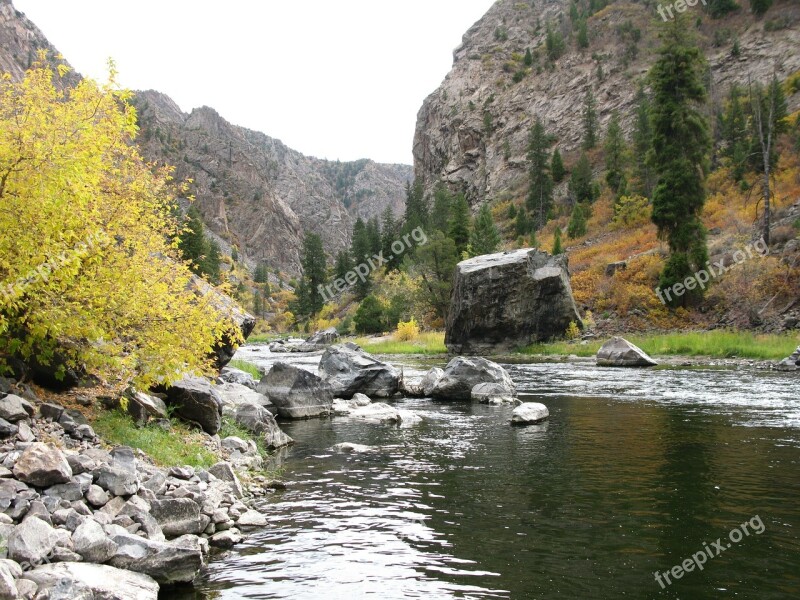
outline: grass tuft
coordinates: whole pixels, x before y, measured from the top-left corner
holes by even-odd
[[[198,468],[208,468],[222,459],[203,445],[204,435],[190,429],[185,425],[173,419],[171,431],[166,431],[155,425],[149,425],[140,428],[136,426],[130,416],[118,410],[100,412],[92,424],[97,434],[110,443],[140,449],[152,458],[157,465],[164,467],[189,465]]]
[[[230,361],[227,366],[238,369],[245,372],[250,374],[258,382],[264,375],[256,365],[247,361],[235,359]]]
[[[376,340],[369,338],[356,338],[354,342],[358,344],[367,352],[381,354],[446,354],[447,350],[444,344],[444,332],[422,332],[414,341],[401,341],[397,340],[393,337],[389,339]]]

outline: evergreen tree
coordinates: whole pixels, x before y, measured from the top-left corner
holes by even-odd
[[[353,269],[354,265],[350,253],[345,250],[341,250],[337,253],[334,265],[334,279],[344,279],[348,273]]]
[[[542,121],[537,117],[530,135],[528,152],[530,187],[527,199],[527,205],[532,214],[535,229],[542,228],[549,218],[552,207],[552,196],[553,182],[550,171],[548,147],[549,143]]]
[[[354,224],[351,246],[351,253],[354,265],[359,265],[366,262],[371,256],[371,244],[369,232],[367,230],[367,226],[361,218],[358,218]],[[354,288],[357,299],[362,299],[366,297],[371,287],[371,282],[369,276],[363,280],[360,277]]]
[[[524,58],[524,65],[528,67],[532,66],[534,61],[533,60],[533,56],[531,52],[530,48],[526,48],[526,52]]]
[[[262,262],[257,265],[255,269],[253,279],[255,283],[260,284],[266,284],[269,280],[269,270],[267,265]]]
[[[565,45],[563,37],[559,31],[554,30],[549,22],[546,27],[545,48],[549,61],[554,62],[565,52]]]
[[[721,153],[730,160],[732,173],[736,181],[741,181],[745,175],[750,149],[750,141],[748,129],[747,106],[741,88],[735,84],[730,89],[727,104],[721,118],[721,127],[724,146]]]
[[[434,196],[433,205],[430,217],[430,225],[433,230],[439,230],[446,234],[448,230],[448,225],[453,197],[446,185],[439,182],[434,191]]]
[[[324,305],[323,296],[319,292],[319,286],[325,283],[327,272],[326,258],[320,236],[314,233],[307,233],[304,238],[301,264],[302,264],[302,276],[298,294],[298,302],[301,316],[312,316],[319,312]]]
[[[596,101],[593,93],[590,87],[585,96],[582,117],[584,134],[583,141],[583,149],[588,150],[592,149],[597,146],[598,130],[598,118],[596,108]]]
[[[488,204],[483,204],[480,209],[474,221],[472,232],[470,237],[469,252],[471,256],[476,256],[490,254],[496,252],[501,242],[500,234],[495,224],[490,210]]]
[[[584,235],[587,233],[588,219],[591,213],[590,205],[586,203],[577,203],[574,208],[568,225],[567,233],[568,237],[573,239]]]
[[[617,198],[625,193],[627,183],[626,174],[627,150],[623,132],[619,122],[618,114],[613,112],[607,130],[604,151],[605,149],[606,181]]]
[[[205,253],[200,262],[200,272],[206,275],[211,282],[215,284],[220,284],[221,252],[218,243],[214,240],[206,240],[205,249]]]
[[[446,320],[449,312],[453,273],[459,259],[459,255],[454,241],[437,230],[429,236],[428,243],[418,248],[413,269],[422,280],[422,294],[425,301],[440,319]]]
[[[585,49],[589,47],[589,38],[588,34],[587,23],[585,19],[583,19],[579,22],[577,35],[576,40],[579,49]]]
[[[517,213],[515,221],[515,231],[517,236],[522,236],[526,235],[533,230],[532,222],[530,220],[524,207],[520,207]]]
[[[428,221],[428,211],[424,196],[422,182],[415,179],[413,185],[407,183],[406,188],[406,207],[404,223],[402,230],[404,234],[409,232],[419,227],[424,227]]]
[[[367,227],[366,229],[369,242],[369,247],[370,257],[381,252],[382,248],[382,239],[380,223],[377,217],[371,217],[367,223]]]
[[[639,85],[635,99],[635,117],[633,137],[632,141],[635,163],[635,171],[637,182],[636,190],[639,194],[648,198],[652,198],[653,189],[655,185],[654,174],[647,159],[652,145],[652,129],[650,119],[650,101],[643,85]]]
[[[384,307],[378,298],[370,294],[361,302],[353,318],[356,330],[359,333],[369,334],[380,333],[384,331],[385,322],[384,315]]]
[[[201,273],[200,267],[207,248],[204,233],[204,226],[199,212],[193,204],[189,208],[185,216],[183,230],[180,234],[179,239],[179,246],[183,259],[191,262],[191,270],[197,274]]]
[[[659,236],[668,242],[670,255],[659,282],[660,289],[670,288],[704,267],[708,261],[705,230],[700,219],[705,200],[705,176],[711,143],[706,119],[701,110],[706,101],[706,91],[703,80],[705,61],[691,33],[692,29],[687,20],[680,15],[675,20],[666,24],[662,31],[662,45],[658,51],[658,57],[649,74],[653,95],[651,111],[653,132],[653,140],[649,161],[657,176],[657,182],[653,195],[652,219],[658,228]],[[682,304],[702,294],[702,290],[695,290],[679,297],[672,296],[666,299],[673,305]]]
[[[750,0],[751,11],[758,16],[765,14],[773,4],[773,0]]]
[[[518,211],[516,205],[512,203],[513,204],[510,204],[508,209],[507,214],[508,219],[514,220],[516,218]]]
[[[253,314],[257,317],[263,317],[265,310],[265,302],[264,297],[259,289],[255,289],[253,296]]]
[[[401,237],[400,227],[395,219],[391,206],[387,206],[382,216],[382,240],[381,245],[383,258],[388,261],[386,264],[387,271],[398,270],[403,257],[399,255],[395,256],[391,245]]]
[[[558,148],[556,148],[553,153],[551,163],[551,170],[552,178],[555,183],[559,183],[563,180],[566,173],[562,157]]]
[[[569,185],[570,191],[576,203],[586,202],[591,204],[597,197],[597,188],[592,177],[592,169],[588,157],[585,152],[582,152],[578,161],[572,172]]]
[[[556,227],[554,235],[554,242],[552,251],[552,255],[555,256],[563,253],[561,238],[561,231],[559,227]]]
[[[740,8],[738,4],[733,0],[707,0],[706,11],[712,18],[719,18]]]
[[[452,207],[451,215],[448,227],[448,236],[454,241],[459,257],[466,250],[469,243],[470,233],[470,209],[464,194],[458,194],[455,198]]]

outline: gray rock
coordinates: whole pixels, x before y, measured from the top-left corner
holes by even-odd
[[[183,419],[196,423],[208,434],[213,435],[217,433],[221,427],[222,401],[219,395],[208,379],[196,377],[186,377],[166,389],[167,399],[167,405],[175,407],[176,414]]]
[[[44,492],[44,496],[51,496],[72,502],[83,498],[84,490],[79,482],[73,481],[68,483],[58,484],[47,488]]]
[[[429,397],[431,396],[438,382],[444,374],[444,370],[438,367],[433,367],[425,375],[420,384],[421,389],[424,396]]]
[[[185,466],[181,467],[172,467],[169,469],[168,474],[170,477],[174,477],[178,479],[187,480],[191,479],[195,474],[194,468],[190,466]]]
[[[359,454],[375,452],[379,448],[372,446],[346,442],[337,444],[332,447],[333,451],[345,454]]]
[[[72,536],[75,551],[82,557],[84,561],[92,563],[103,563],[109,560],[115,553],[117,549],[117,545],[107,536],[102,526],[92,519],[86,519],[77,527]]]
[[[96,485],[116,496],[126,496],[134,494],[138,491],[140,483],[136,471],[128,469],[115,462],[111,464],[103,464],[96,468],[93,472]]]
[[[16,584],[18,593],[18,598],[22,598],[24,600],[34,600],[38,590],[38,585],[34,582],[28,579],[23,578],[17,580]],[[69,600],[78,600],[72,597],[71,596]]]
[[[13,471],[15,477],[24,482],[39,487],[48,487],[56,484],[68,482],[72,476],[72,471],[63,453],[56,448],[47,444],[37,442],[30,445],[21,455],[14,466]]]
[[[798,346],[794,353],[785,359],[784,359],[778,363],[778,367],[782,370],[792,370],[800,368],[800,346]]]
[[[99,486],[92,484],[86,494],[86,499],[94,508],[99,508],[105,505],[110,500],[108,493]]]
[[[253,377],[250,373],[229,366],[225,366],[220,373],[220,377],[224,382],[236,384],[255,390],[258,382]]]
[[[19,575],[16,575],[17,570],[10,567],[8,563],[16,565],[13,561],[0,560],[0,600],[14,600],[20,597],[15,580],[23,573],[19,568]]]
[[[29,425],[24,421],[20,421],[16,423],[18,429],[17,434],[17,439],[23,442],[32,442],[36,439],[34,434]]]
[[[435,398],[451,400],[471,400],[471,393],[473,388],[480,383],[495,383],[503,387],[511,394],[516,393],[516,387],[507,371],[498,364],[481,357],[456,357],[451,360],[446,367],[442,376],[438,381],[432,391],[431,396]]]
[[[263,514],[253,509],[250,509],[243,512],[237,520],[237,526],[249,528],[264,527],[267,525],[267,519]]]
[[[397,409],[384,403],[372,403],[372,404],[353,410],[350,414],[351,417],[377,423],[392,423],[399,424],[402,418]]]
[[[325,381],[330,385],[335,396],[347,399],[351,398],[358,393],[364,394],[371,398],[386,398],[392,396],[399,391],[400,375],[398,370],[392,366],[378,360],[360,350],[356,350],[342,345],[328,347],[320,360],[319,371]]]
[[[234,436],[230,436],[221,440],[220,444],[223,449],[230,451],[238,451],[244,453],[248,452],[250,448],[248,442],[241,438]]]
[[[316,332],[303,343],[299,345],[292,346],[288,349],[293,352],[308,353],[323,350],[329,345],[337,342],[339,338],[339,334],[335,328],[329,328],[325,330]]]
[[[324,416],[330,413],[333,396],[330,386],[316,375],[292,365],[278,361],[258,384],[258,391],[268,396],[277,409],[279,415],[285,418],[299,419]]]
[[[209,472],[217,478],[231,484],[234,495],[239,498],[243,497],[244,491],[238,477],[230,464],[226,462],[219,462],[209,468]]]
[[[13,530],[8,539],[8,556],[14,561],[32,566],[41,564],[54,549],[59,539],[55,529],[36,516],[25,520]]]
[[[0,437],[6,438],[18,434],[18,426],[5,420],[5,419],[0,418]]]
[[[31,416],[25,408],[25,405],[32,406],[25,399],[13,394],[0,398],[0,418],[12,423],[25,419]]]
[[[201,534],[211,520],[205,515],[201,514],[199,505],[194,501],[188,498],[168,498],[153,502],[151,508],[151,514],[157,522],[166,536],[175,537],[187,534]]]
[[[237,383],[225,383],[216,387],[223,404],[223,415],[232,415],[237,407],[243,404],[251,404],[266,407],[271,407],[272,405],[268,398],[263,394],[258,392],[254,389]]]
[[[457,265],[446,328],[445,342],[450,353],[481,354],[514,349],[534,342],[562,336],[573,320],[580,328],[582,324],[572,294],[566,255],[553,256],[535,249],[522,249],[471,258]]]
[[[83,454],[70,454],[66,457],[74,475],[82,474],[94,470],[97,466],[97,462],[91,458]]]
[[[167,542],[158,542],[133,535],[112,525],[108,526],[110,539],[118,546],[116,554],[110,561],[111,565],[118,568],[148,574],[160,584],[191,582],[205,563],[199,540],[193,544],[184,539]]]
[[[130,388],[125,392],[125,398],[127,401],[125,405],[127,413],[133,418],[136,423],[144,424],[151,419],[163,419],[168,418],[168,413],[166,404],[158,397]]]
[[[216,547],[224,549],[228,549],[241,542],[243,538],[241,534],[234,529],[230,529],[218,532],[211,536],[210,540],[210,545]]]
[[[537,423],[546,419],[549,417],[549,411],[545,405],[538,403],[524,403],[514,409],[512,413],[511,423],[515,425],[523,425]]]
[[[658,364],[639,348],[621,337],[614,337],[603,345],[597,353],[597,366],[628,367],[643,367],[654,366]]]
[[[52,403],[43,403],[39,405],[39,410],[40,414],[43,419],[48,419],[55,422],[58,422],[64,412],[64,408],[62,406]]]
[[[24,580],[31,581],[39,587],[37,597],[57,600],[158,600],[159,584],[146,574],[132,572],[105,565],[90,564],[77,562],[61,562],[59,563],[42,565],[23,575]]]
[[[509,391],[507,387],[501,384],[493,383],[480,383],[473,387],[471,394],[472,400],[482,403],[496,405],[516,402],[516,398],[514,394]]]
[[[253,404],[241,404],[236,407],[234,414],[234,419],[237,424],[253,434],[261,436],[264,442],[266,448],[272,450],[293,444],[293,440],[281,430],[271,412],[262,406],[258,406]]]

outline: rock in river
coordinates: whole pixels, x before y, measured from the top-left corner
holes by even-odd
[[[473,388],[480,383],[491,383],[498,384],[512,395],[516,393],[516,387],[507,371],[498,364],[481,357],[456,357],[448,363],[441,378],[437,381],[431,393],[432,397],[441,399],[470,401]]]
[[[333,395],[329,384],[310,372],[283,362],[277,362],[259,383],[258,388],[259,392],[268,396],[271,401],[277,408],[279,415],[285,418],[300,419],[328,415],[331,409]]]
[[[639,348],[621,337],[614,337],[603,345],[597,353],[597,366],[626,367],[646,367],[659,364],[651,358]]]
[[[319,370],[324,379],[329,383],[335,396],[346,399],[352,398],[357,393],[364,394],[371,398],[384,398],[393,396],[399,390],[400,372],[394,367],[378,360],[361,350],[343,345],[337,345],[327,348],[320,361]]]
[[[540,403],[525,403],[513,409],[511,423],[515,425],[524,425],[537,423],[546,419],[549,417],[549,411],[546,406]]]
[[[501,350],[507,350],[563,335],[572,321],[581,327],[581,321],[572,294],[566,255],[553,256],[535,249],[522,249],[512,251],[480,256],[461,262],[457,265],[449,315],[447,320],[445,342],[450,352],[464,354],[479,354]]]

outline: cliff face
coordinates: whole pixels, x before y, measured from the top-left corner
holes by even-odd
[[[367,218],[380,215],[389,205],[398,217],[405,209],[405,183],[413,178],[412,167],[405,165],[384,165],[368,160],[340,163],[308,157],[263,134],[233,125],[210,108],[201,106],[187,115],[166,95],[153,91],[139,92],[134,101],[138,109],[141,129],[137,142],[148,160],[175,165],[175,180],[193,179],[191,190],[208,228],[221,238],[223,251],[231,245],[238,246],[240,256],[251,264],[264,260],[272,267],[296,276],[300,269],[300,253],[304,234],[309,231],[319,233],[329,255],[349,245],[353,223],[357,217]],[[0,0],[0,70],[19,80],[37,57],[37,50],[45,49],[52,60],[59,54],[39,29],[7,0]],[[64,86],[79,81],[79,75],[73,73],[62,79]]]
[[[146,91],[137,94],[135,103],[138,110],[141,130],[138,140],[145,156],[150,160],[176,165],[176,179],[193,179],[191,190],[208,226],[230,244],[235,244],[249,259],[261,260],[290,273],[298,273],[303,234],[308,231],[320,234],[327,252],[331,254],[349,245],[352,226],[357,217],[367,218],[380,215],[388,205],[399,216],[404,210],[406,182],[413,177],[411,167],[403,165],[383,165],[368,160],[340,163],[308,157],[263,134],[230,124],[211,108],[200,107],[185,115],[170,98],[158,92]]]
[[[498,0],[480,21],[467,31],[460,46],[455,50],[453,67],[439,88],[426,99],[418,115],[414,144],[415,173],[428,188],[438,180],[444,180],[455,190],[464,191],[472,205],[505,196],[519,197],[527,192],[527,147],[529,131],[536,117],[541,118],[549,134],[555,135],[562,154],[576,150],[580,146],[582,104],[587,90],[593,88],[602,132],[614,110],[618,110],[627,134],[632,128],[632,107],[638,84],[655,58],[659,17],[656,4],[614,2],[588,19],[589,48],[579,49],[569,15],[569,0]],[[687,9],[693,23],[698,16],[703,22],[696,30],[710,65],[710,87],[713,102],[723,100],[731,83],[747,84],[748,79],[768,81],[774,72],[782,79],[800,68],[800,6],[795,2],[778,0],[761,20],[753,18],[743,1],[744,9],[716,21],[701,10],[702,4]],[[547,24],[563,36],[566,46],[564,54],[549,67],[544,53]],[[524,54],[530,48],[535,59],[525,72]],[[738,57],[731,49],[738,39]],[[522,72],[521,80],[513,81],[517,72]]]

